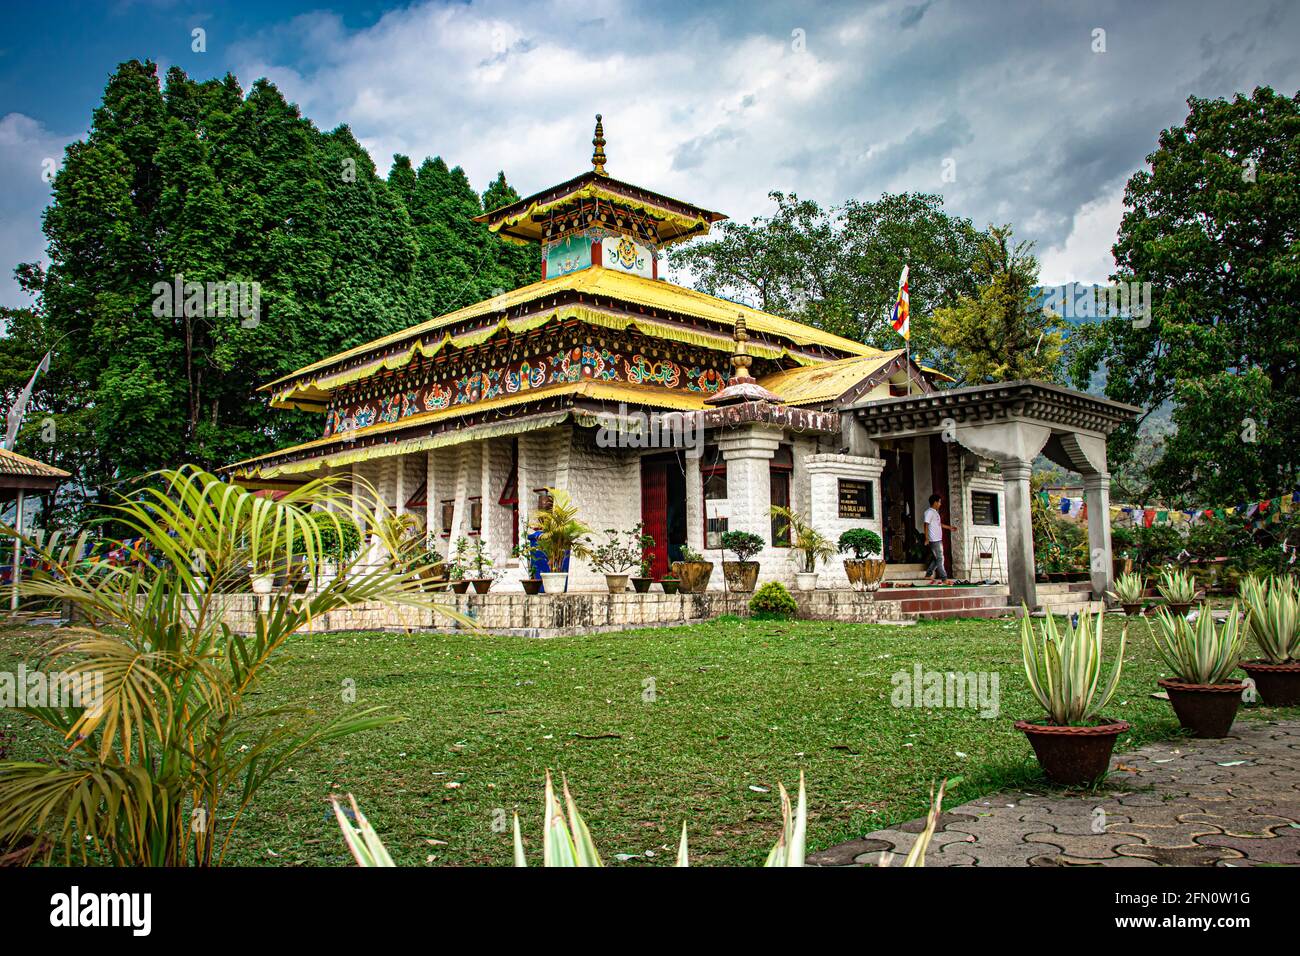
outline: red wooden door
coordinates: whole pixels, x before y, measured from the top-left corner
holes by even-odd
[[[641,468],[641,514],[644,533],[651,535],[655,542],[651,574],[656,579],[662,578],[668,572],[667,463],[643,457]]]

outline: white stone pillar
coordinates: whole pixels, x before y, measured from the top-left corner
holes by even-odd
[[[1030,477],[1033,463],[1022,458],[1000,462],[1004,485],[1004,502],[1006,514],[1007,568],[1011,602],[1015,607],[1024,604],[1031,612],[1037,608],[1035,565],[1032,528]]]
[[[727,498],[730,508],[727,530],[741,530],[756,533],[770,546],[771,528],[770,508],[771,504],[770,462],[779,446],[784,433],[780,427],[763,424],[753,424],[723,432],[718,444],[727,468]]]
[[[1110,519],[1110,474],[1102,472],[1083,474],[1084,486],[1088,511],[1088,524],[1091,580],[1094,600],[1106,600],[1106,595],[1113,585],[1112,541]]]
[[[690,457],[688,454],[685,458],[685,493],[686,499],[687,543],[689,547],[698,552],[703,553],[704,535],[703,493],[702,488],[701,461],[700,457]]]
[[[804,465],[809,476],[810,492],[810,507],[807,517],[814,528],[824,534],[835,544],[844,531],[854,528],[865,528],[873,531],[883,538],[881,503],[880,476],[886,463],[884,459],[858,456],[833,454],[817,454],[804,457]],[[871,517],[841,517],[839,508],[840,498],[840,483],[842,481],[871,482]],[[841,560],[831,560],[820,570],[828,586],[847,586],[849,582]]]
[[[481,518],[480,529],[480,540],[489,557],[493,557],[492,546],[492,531],[493,525],[492,516],[496,502],[495,498],[492,494],[491,473],[491,464],[492,456],[490,439],[485,439],[480,444],[480,482],[479,489]]]
[[[11,611],[15,613],[19,610],[19,586],[21,579],[21,563],[23,552],[23,547],[20,537],[15,537],[14,542],[11,602]],[[23,530],[24,494],[22,489],[17,489],[15,520],[14,527],[21,536]]]

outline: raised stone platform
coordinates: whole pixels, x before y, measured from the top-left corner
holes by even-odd
[[[703,594],[624,593],[618,594],[591,592],[531,596],[518,592],[490,592],[484,595],[433,594],[436,603],[469,619],[488,633],[535,637],[553,637],[603,631],[683,625],[727,615],[748,616],[750,594],[711,592]],[[825,589],[808,592],[793,592],[800,619],[851,622],[908,623],[914,618],[906,612],[905,603],[882,591],[874,595],[847,589]],[[365,604],[332,612],[313,621],[309,629],[315,632],[382,630],[453,632],[465,628],[452,618],[431,610],[396,609],[378,605]],[[238,633],[248,633],[253,629],[258,599],[251,594],[221,596],[225,620]]]

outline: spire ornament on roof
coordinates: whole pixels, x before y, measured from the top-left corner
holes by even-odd
[[[605,168],[606,156],[604,149],[606,142],[604,134],[601,114],[596,114],[596,122],[593,140],[594,151],[592,157],[592,163],[596,174],[602,176],[608,176]]]
[[[749,371],[753,360],[747,351],[748,334],[746,321],[743,313],[737,315],[734,327],[734,336],[736,347],[731,359],[733,370],[731,379],[727,386],[705,400],[705,404],[719,406],[758,401],[780,404],[782,400],[774,393],[760,385]]]

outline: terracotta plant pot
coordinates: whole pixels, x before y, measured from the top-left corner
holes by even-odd
[[[723,561],[724,578],[729,591],[748,593],[755,590],[760,566],[758,562],[750,561],[741,562],[735,561]]]
[[[494,580],[490,578],[482,578],[480,579],[470,579],[476,593],[483,594],[487,594]]]
[[[1126,603],[1121,606],[1126,616],[1142,616],[1144,608],[1144,603]]]
[[[677,594],[680,588],[680,581],[674,578],[665,578],[660,581],[664,594]]]
[[[1295,706],[1300,704],[1300,661],[1293,661],[1281,664],[1276,664],[1263,660],[1242,661],[1239,665],[1253,681],[1258,692],[1261,702],[1268,706]]]
[[[626,592],[628,587],[629,575],[625,574],[606,574],[605,577],[609,593],[622,593]]]
[[[550,594],[560,594],[565,592],[567,588],[567,572],[545,572],[541,574],[542,587],[545,593]]]
[[[1173,679],[1160,679],[1157,684],[1167,691],[1172,705],[1182,727],[1191,731],[1195,738],[1222,738],[1228,735],[1240,703],[1244,684],[1240,681],[1214,685],[1192,684]]]
[[[707,586],[714,566],[712,562],[703,561],[693,562],[678,561],[673,563],[672,568],[673,574],[680,582],[680,590],[685,593],[703,593]]]
[[[1054,783],[1069,786],[1088,785],[1106,774],[1117,736],[1129,729],[1130,725],[1124,721],[1107,722],[1097,726],[1077,727],[1035,724],[1022,720],[1014,724],[1015,728],[1025,733],[1046,776]]]
[[[650,586],[653,582],[653,579],[648,577],[634,577],[631,580],[635,592],[641,594],[648,593]]]
[[[450,584],[452,591],[458,594],[465,594],[469,588],[470,582],[468,579],[454,580]]]
[[[796,582],[796,589],[802,591],[812,591],[816,589],[818,576],[817,572],[796,572],[795,576]]]
[[[521,584],[525,594],[532,595],[536,595],[540,593],[541,583],[540,577],[535,579],[522,579]]]
[[[883,559],[865,558],[863,559],[844,559],[844,566],[851,588],[862,591],[875,591],[880,587],[887,566]]]
[[[1165,602],[1167,608],[1170,613],[1177,617],[1185,617],[1189,612],[1192,606],[1192,603],[1177,603]]]

